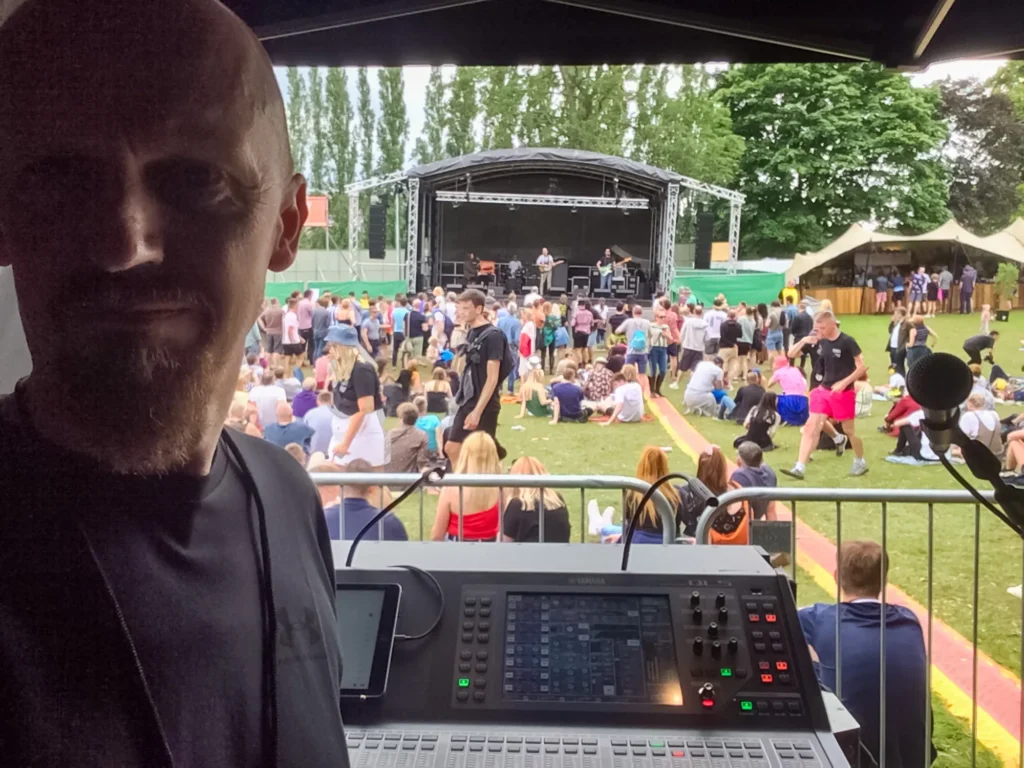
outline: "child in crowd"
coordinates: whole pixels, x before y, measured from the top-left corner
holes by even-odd
[[[412,400],[418,414],[414,425],[417,429],[425,433],[427,440],[427,450],[431,459],[439,458],[440,447],[443,443],[443,435],[441,425],[441,421],[437,415],[427,411],[427,399],[423,396],[419,396]]]
[[[895,401],[903,397],[906,385],[904,376],[898,373],[894,367],[890,367],[888,385],[875,387],[873,389],[873,399],[889,401]]]
[[[991,305],[987,304],[983,304],[981,308],[980,319],[980,333],[988,335],[990,331],[991,313]]]
[[[426,355],[428,362],[432,365],[436,364],[440,358],[441,348],[438,337],[434,336],[430,338],[428,344],[427,355]]]

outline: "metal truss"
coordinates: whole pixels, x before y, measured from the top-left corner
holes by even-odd
[[[737,191],[700,181],[684,176],[679,183],[688,188],[704,192],[723,199],[741,203],[745,202],[745,195]]]
[[[737,270],[742,202],[737,201],[733,201],[730,206],[729,233],[729,242],[730,250],[729,254],[728,271],[729,274],[735,274]]]
[[[397,171],[386,175],[374,177],[367,179],[354,182],[345,186],[343,190],[347,195],[351,195],[379,187],[404,181],[408,177],[404,171]]]
[[[534,194],[514,194],[479,192],[462,192],[447,190],[440,190],[435,193],[436,199],[440,202],[460,203],[464,202],[509,205],[529,205],[536,206],[644,210],[650,209],[650,201],[645,198],[621,197],[617,199],[610,197],[578,196]]]
[[[408,179],[407,210],[407,241],[405,259],[405,274],[409,292],[413,293],[416,289],[417,268],[419,249],[419,229],[420,181],[416,177]],[[400,245],[396,241],[396,248]]]
[[[678,216],[679,204],[680,185],[674,182],[669,184],[666,204],[662,219],[661,245],[658,256],[658,261],[657,281],[662,290],[668,291],[674,276],[674,255],[676,224]]]

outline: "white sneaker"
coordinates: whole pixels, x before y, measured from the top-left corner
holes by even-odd
[[[842,438],[835,442],[835,451],[837,457],[841,457],[843,454],[848,443],[848,438],[845,434],[840,434],[836,437]]]
[[[855,460],[848,475],[854,477],[864,475],[869,471],[865,460]]]
[[[670,389],[677,390],[679,389],[679,385],[678,382],[671,382],[669,386]]]

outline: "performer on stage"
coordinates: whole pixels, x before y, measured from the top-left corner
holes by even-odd
[[[552,255],[550,255],[547,248],[543,246],[541,254],[537,257],[536,264],[540,273],[539,282],[539,291],[542,296],[549,292],[551,288],[552,272],[555,265],[555,261]]]
[[[518,279],[522,270],[523,266],[517,255],[514,255],[507,266],[508,266],[509,277]]]
[[[464,277],[468,288],[468,284],[472,281],[476,281],[479,275],[480,265],[480,260],[473,252],[469,252],[464,267]]]
[[[596,266],[599,272],[600,282],[600,289],[610,291],[615,263],[614,258],[610,249],[606,248],[602,257],[597,261]]]

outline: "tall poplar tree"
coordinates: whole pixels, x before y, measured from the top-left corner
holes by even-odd
[[[478,115],[479,107],[477,90],[479,70],[473,67],[458,67],[452,81],[449,85],[445,107],[446,117],[445,127],[447,135],[445,147],[447,156],[454,157],[475,152],[478,145],[474,133],[474,124]]]
[[[421,136],[416,139],[414,156],[416,163],[425,164],[442,159],[445,155],[444,133],[445,129],[445,85],[440,67],[434,66],[431,70],[426,89],[424,107],[424,122]]]
[[[525,78],[525,105],[519,132],[519,143],[524,146],[547,147],[558,146],[558,131],[555,98],[557,86],[557,74],[552,66],[539,66],[528,72]]]
[[[409,122],[406,112],[403,72],[401,68],[381,68],[378,72],[378,91],[380,103],[380,116],[377,126],[379,153],[379,173],[386,174],[404,169],[409,128]],[[392,247],[399,247],[394,241],[394,227],[397,208],[396,199],[393,195],[388,210],[386,234],[386,242]],[[381,189],[381,193],[390,195],[391,190]]]
[[[483,128],[482,149],[505,149],[514,147],[514,139],[519,133],[523,109],[524,93],[523,78],[517,67],[503,67],[494,66],[485,68],[483,92],[481,100],[483,108]]]
[[[347,247],[348,229],[348,208],[347,199],[343,192],[344,186],[355,180],[357,159],[358,155],[353,123],[354,113],[348,89],[347,72],[342,68],[330,68],[326,76],[325,89],[328,140],[327,145],[332,168],[332,175],[330,207],[332,220],[331,233],[331,244],[341,248]]]
[[[288,67],[286,74],[288,89],[287,116],[290,144],[295,167],[298,172],[305,173],[308,160],[309,137],[306,95],[306,84],[297,67]]]

